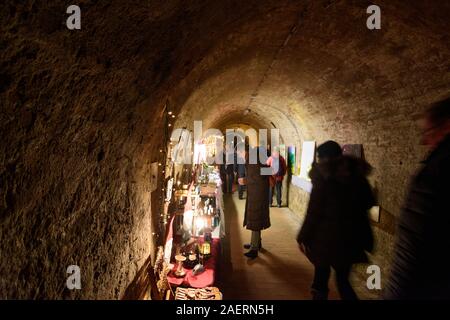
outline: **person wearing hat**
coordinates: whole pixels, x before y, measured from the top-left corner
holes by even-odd
[[[340,145],[333,141],[328,141],[318,147],[317,152],[318,162],[314,163],[309,174],[312,184],[311,194],[305,219],[297,238],[300,249],[312,263],[315,269],[312,287],[312,295],[314,300],[324,300],[328,298],[328,284],[331,268],[335,269],[336,282],[339,293],[343,300],[356,300],[357,297],[348,279],[353,264],[368,261],[366,251],[372,252],[373,246],[373,237],[367,211],[375,204],[375,198],[367,178],[371,168],[368,163],[361,159],[343,155]]]

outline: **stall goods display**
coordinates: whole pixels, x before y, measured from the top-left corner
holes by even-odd
[[[199,289],[191,288],[186,288],[178,287],[175,292],[175,300],[222,300],[222,294],[217,287],[207,287]]]

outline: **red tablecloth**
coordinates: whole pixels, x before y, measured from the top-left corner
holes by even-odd
[[[215,274],[218,262],[220,251],[220,239],[212,239],[211,248],[211,255],[204,265],[205,271],[197,275],[193,275],[192,269],[184,268],[186,272],[185,277],[179,278],[174,275],[174,271],[176,270],[176,264],[173,269],[169,274],[168,279],[169,283],[174,285],[181,286],[179,285],[189,286],[195,288],[202,288],[214,285],[215,279]]]

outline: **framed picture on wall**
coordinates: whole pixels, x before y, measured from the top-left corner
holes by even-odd
[[[300,177],[304,179],[309,180],[309,171],[310,171],[315,158],[315,148],[316,144],[315,141],[304,141],[302,146],[302,150],[300,166]]]
[[[342,149],[343,149],[343,154],[346,155],[352,156],[358,158],[364,158],[362,144],[345,144]]]
[[[292,175],[295,175],[296,159],[296,150],[295,146],[289,146],[288,149],[287,161],[288,165],[289,171]]]

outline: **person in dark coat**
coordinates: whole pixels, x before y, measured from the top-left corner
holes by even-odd
[[[312,291],[313,299],[324,300],[328,298],[328,284],[331,268],[335,269],[337,287],[342,299],[347,300],[356,300],[357,296],[350,284],[348,278],[353,264],[369,261],[365,251],[371,251],[373,247],[373,237],[368,216],[368,211],[375,203],[375,199],[366,176],[370,173],[370,167],[364,160],[342,155],[340,145],[333,141],[328,141],[317,148],[319,163],[314,163],[309,174],[312,182],[312,189],[305,219],[297,238],[300,248],[314,265],[315,269]]]
[[[225,160],[225,164],[226,184],[226,193],[233,193],[234,174],[235,172],[234,168],[235,166],[235,155],[234,148],[229,145],[226,145]]]
[[[264,159],[260,158],[259,146],[259,148],[253,148],[253,154],[258,154],[258,159],[257,163],[252,163],[251,158],[249,159],[248,152],[246,156],[246,179],[247,195],[245,207],[245,213],[243,226],[252,231],[251,240],[250,245],[244,245],[244,248],[251,249],[244,255],[250,258],[256,258],[261,247],[261,231],[270,227],[269,204],[269,175],[265,175],[261,174],[261,168],[268,167],[265,163]],[[266,152],[264,149],[262,152]]]
[[[448,253],[450,249],[450,107],[450,97],[430,107],[426,114],[424,125],[423,142],[430,147],[431,151],[416,176],[412,179],[403,209],[400,215],[396,235],[397,239],[392,263],[390,276],[383,293],[383,298],[388,300],[407,299],[450,299],[450,278]]]
[[[245,144],[242,143],[237,146],[237,154],[236,169],[236,173],[238,180],[238,191],[239,199],[243,199],[243,196],[245,188],[245,183],[246,172],[245,165],[245,152],[246,148]]]

